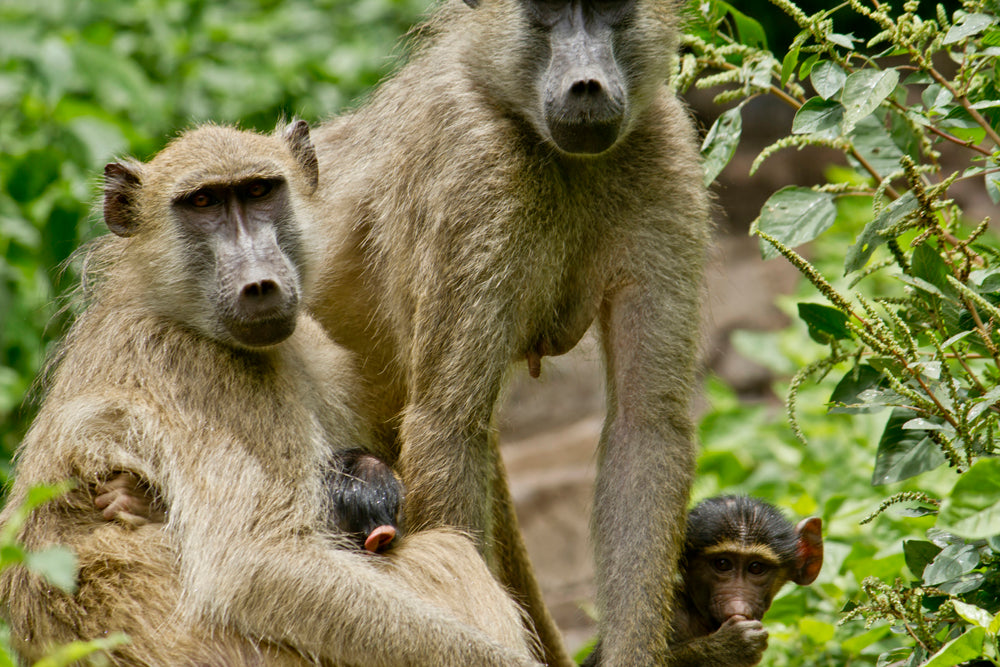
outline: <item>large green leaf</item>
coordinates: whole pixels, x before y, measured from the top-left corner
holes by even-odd
[[[64,591],[72,593],[76,590],[77,582],[77,561],[75,553],[66,547],[56,546],[39,551],[27,553],[24,561],[29,569],[43,576],[48,582]]]
[[[943,40],[943,44],[952,44],[977,34],[997,22],[998,18],[992,15],[979,13],[964,14],[955,24],[950,27]]]
[[[871,484],[875,486],[893,483],[910,478],[936,468],[943,464],[946,459],[935,443],[921,430],[904,429],[903,426],[914,417],[914,411],[903,408],[895,408],[891,414],[882,435],[878,448]]]
[[[798,315],[807,325],[809,334],[812,339],[822,344],[827,344],[832,339],[849,339],[853,336],[847,325],[849,318],[839,309],[821,304],[809,303],[798,303]]]
[[[722,113],[713,124],[706,136],[701,148],[701,152],[703,159],[703,181],[706,188],[710,185],[729,162],[734,154],[739,143],[742,130],[741,106],[737,106]]]
[[[926,585],[935,586],[958,578],[969,573],[979,565],[980,560],[976,546],[961,544],[953,544],[947,546],[938,553],[933,560],[923,571],[923,580]]]
[[[883,379],[882,374],[876,369],[867,364],[863,364],[846,373],[837,385],[831,395],[829,401],[831,405],[829,412],[833,414],[840,413],[857,414],[875,412],[885,408],[885,404],[874,404],[866,407],[867,402],[863,397],[864,393],[879,388]]]
[[[847,79],[847,75],[841,67],[832,61],[823,61],[813,67],[810,73],[810,80],[818,95],[825,100],[829,100],[842,90]]]
[[[986,636],[986,629],[975,627],[948,643],[938,651],[927,662],[922,663],[922,667],[951,667],[967,661],[982,657],[983,653],[983,647]]]
[[[844,132],[850,131],[856,123],[870,114],[892,93],[899,79],[899,73],[894,69],[879,70],[873,69],[863,69],[849,75],[845,81],[841,101],[846,110],[844,116]]]
[[[892,227],[916,210],[919,204],[912,192],[908,192],[895,201],[875,219],[866,225],[856,243],[849,247],[845,260],[845,275],[864,267],[877,247],[885,243],[889,239],[881,233]]]
[[[958,479],[950,494],[944,498],[936,523],[937,527],[969,539],[981,539],[1000,534],[1000,459],[986,458],[975,462],[970,469]]]
[[[792,126],[792,134],[815,134],[828,135],[834,137],[838,135],[841,122],[844,112],[844,108],[839,102],[832,100],[826,100],[820,97],[813,97],[808,100],[796,113]]]
[[[905,540],[903,543],[903,549],[907,567],[915,577],[922,578],[925,569],[937,556],[942,550],[942,548],[929,541],[919,540]]]
[[[849,137],[858,153],[879,175],[884,177],[901,169],[900,162],[903,152],[896,144],[892,136],[876,116],[867,116],[856,123],[850,133]],[[849,156],[850,162],[856,165],[861,170],[860,162],[856,161],[853,156]]]
[[[767,200],[762,208],[758,225],[760,230],[766,232],[787,246],[794,247],[813,240],[829,228],[836,219],[836,208],[831,194],[817,191],[804,187],[790,186],[781,189]],[[765,241],[761,241],[762,256],[766,259],[777,256],[778,252]]]

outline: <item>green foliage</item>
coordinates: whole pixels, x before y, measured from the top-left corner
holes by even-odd
[[[313,0],[259,1],[150,0],[132,3],[8,0],[0,4],[0,326],[0,482],[7,475],[8,460],[32,415],[31,408],[19,408],[52,343],[64,330],[68,315],[59,311],[59,296],[77,281],[73,269],[64,275],[60,270],[79,243],[103,231],[90,214],[97,176],[105,163],[122,153],[149,158],[179,129],[207,119],[269,130],[282,115],[317,120],[338,110],[370,88],[392,65],[393,44],[426,7],[426,0]]]
[[[859,461],[852,470],[829,460],[854,498],[876,508],[864,521],[872,532],[853,546],[835,575],[851,571],[860,585],[831,590],[821,581],[820,598],[853,599],[832,635],[821,618],[833,620],[836,610],[815,604],[814,636],[835,638],[840,647],[807,664],[857,663],[952,665],[977,657],[998,665],[997,632],[1000,627],[1000,477],[996,436],[1000,420],[1000,252],[986,220],[969,220],[955,196],[958,184],[975,186],[980,197],[1000,204],[1000,6],[993,0],[971,0],[921,16],[916,2],[909,0],[899,12],[875,0],[855,0],[808,15],[789,0],[771,0],[801,28],[783,58],[764,50],[743,24],[753,19],[733,13],[725,3],[710,3],[686,39],[677,85],[726,86],[715,99],[739,104],[721,117],[727,131],[712,128],[702,149],[711,174],[718,174],[734,151],[740,124],[734,116],[758,95],[775,95],[797,111],[787,135],[761,151],[751,171],[788,148],[831,147],[843,153],[848,168],[830,169],[831,182],[811,188],[787,187],[770,196],[753,227],[766,258],[781,254],[801,271],[815,292],[796,311],[810,338],[826,351],[802,355],[788,389],[788,418],[810,455],[818,442],[853,461],[841,434],[833,438],[798,406],[827,404],[826,420],[858,424],[881,418],[877,447],[858,448],[874,458],[870,489],[858,489],[859,471],[873,464]],[[875,30],[865,42],[834,29],[845,13],[863,17]],[[819,240],[811,248],[812,262],[792,249],[840,229],[857,236],[844,253],[837,241]],[[839,544],[838,520],[849,505],[825,500],[831,545]],[[822,481],[808,491],[838,498]],[[704,441],[715,451],[718,434],[708,431]],[[905,506],[899,518],[889,518],[887,509]],[[811,628],[799,626],[806,642]],[[852,640],[839,639],[847,627]]]
[[[16,539],[30,511],[66,492],[72,486],[68,483],[30,488],[26,501],[15,509],[8,521],[0,529],[0,570],[16,565],[24,566],[45,578],[52,585],[68,593],[76,590],[77,561],[72,551],[64,547],[57,546],[38,551],[29,551]],[[100,659],[100,653],[128,641],[127,637],[120,633],[114,633],[107,637],[87,642],[77,641],[57,648],[48,656],[34,663],[31,667],[66,667],[88,657],[94,657],[88,664],[105,664]],[[16,664],[9,637],[9,629],[0,624],[0,667],[12,667]]]

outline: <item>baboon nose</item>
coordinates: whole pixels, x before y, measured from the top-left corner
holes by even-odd
[[[282,291],[278,282],[270,279],[265,279],[248,283],[243,286],[240,295],[241,308],[247,316],[252,317],[263,315],[269,310],[280,307],[282,299]]]
[[[251,283],[245,286],[242,291],[242,295],[244,299],[257,300],[265,298],[269,295],[278,291],[279,288],[276,282],[272,280],[262,280],[262,281]]]

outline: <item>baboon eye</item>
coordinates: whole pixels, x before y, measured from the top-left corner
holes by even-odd
[[[265,196],[272,190],[273,186],[272,182],[267,180],[257,180],[250,183],[246,187],[246,193],[249,198],[259,198]]]
[[[747,570],[750,574],[757,575],[763,574],[768,568],[767,564],[758,561],[754,561],[748,565]]]
[[[727,558],[718,558],[713,560],[712,564],[713,568],[720,572],[724,572],[729,571],[733,569],[733,564],[731,560]]]
[[[203,189],[195,192],[187,197],[187,201],[192,207],[202,208],[214,205],[219,201],[215,195],[209,190]]]

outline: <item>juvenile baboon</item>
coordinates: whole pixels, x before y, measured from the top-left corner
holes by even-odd
[[[820,573],[823,557],[822,520],[817,517],[806,518],[794,525],[784,518],[779,510],[760,499],[741,496],[717,496],[701,502],[690,512],[671,634],[672,643],[667,662],[670,667],[750,667],[759,663],[767,646],[768,634],[760,620],[770,607],[775,594],[790,580],[800,585],[810,585]],[[600,644],[584,663],[585,667],[600,664]]]
[[[354,449],[344,452],[329,470],[327,478],[327,496],[330,507],[330,519],[333,529],[349,536],[355,545],[373,553],[379,553],[393,545],[401,528],[401,507],[404,496],[403,484],[388,464],[363,450]]]
[[[316,322],[300,311],[301,285],[308,272],[311,245],[301,231],[317,213],[312,199],[318,167],[306,124],[300,122],[267,136],[209,125],[183,134],[149,163],[123,162],[105,168],[104,218],[115,235],[102,238],[86,257],[89,270],[96,273],[88,306],[69,332],[49,381],[45,401],[18,454],[15,483],[4,522],[34,484],[74,479],[73,491],[33,511],[19,536],[30,550],[61,543],[76,549],[81,566],[76,594],[62,593],[22,567],[11,568],[0,575],[0,594],[16,646],[28,660],[38,658],[50,644],[123,630],[133,638],[112,660],[118,665],[534,665],[518,608],[493,579],[468,538],[443,530],[415,534],[378,559],[356,549],[325,523],[325,468],[342,450],[372,446],[359,410],[363,396],[350,353],[332,344]],[[123,471],[142,481],[167,509],[167,523],[136,527],[102,518],[94,490]]]
[[[676,1],[660,0],[446,0],[416,35],[412,59],[357,111],[323,125],[314,134],[323,171],[318,192],[324,203],[326,247],[307,303],[335,340],[358,352],[377,398],[381,437],[402,447],[398,466],[407,487],[406,514],[410,525],[451,525],[473,532],[499,577],[526,602],[543,639],[547,663],[569,663],[557,633],[545,610],[523,548],[492,429],[495,408],[511,362],[524,361],[536,376],[543,356],[565,354],[596,320],[606,368],[607,416],[600,443],[593,529],[605,664],[630,666],[662,663],[667,653],[675,563],[680,552],[695,452],[689,409],[694,390],[703,266],[709,235],[708,211],[692,123],[666,84],[677,42]]]

